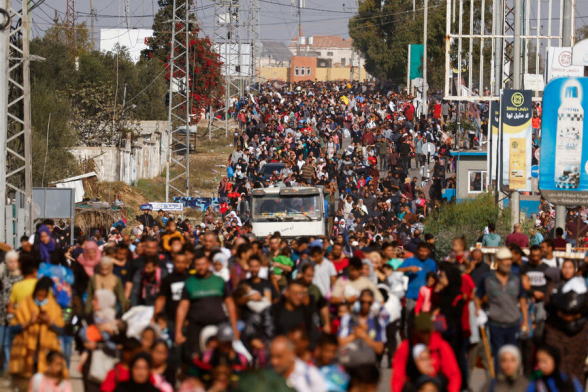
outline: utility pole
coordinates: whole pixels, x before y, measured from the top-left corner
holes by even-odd
[[[93,0],[90,0],[90,4],[91,10],[90,9],[91,27],[91,35],[92,33],[91,44],[93,49],[96,49],[95,42],[95,11],[93,3]]]
[[[301,4],[303,0],[298,0],[297,14],[298,22],[298,29],[299,33],[297,43],[297,51],[296,55],[299,55],[300,50],[300,46],[302,37],[301,18]]]
[[[428,86],[427,85],[427,36],[428,14],[428,0],[424,0],[424,17],[423,40],[423,78],[422,95],[423,103],[422,101],[423,113],[427,119],[428,108],[427,101]]]
[[[130,9],[130,5],[129,0],[125,0],[124,10],[125,14],[125,25],[127,30],[131,29],[130,28],[130,16],[131,12]]]
[[[573,37],[573,29],[574,13],[573,0],[563,0],[563,20],[562,43],[562,47],[572,47]],[[565,206],[561,205],[556,205],[555,228],[560,227],[565,230],[567,210]]]
[[[14,248],[20,235],[30,234],[32,229],[32,176],[31,119],[30,70],[29,33],[28,0],[22,0],[20,5],[9,0],[0,0],[0,7],[10,15],[11,21],[5,29],[0,31],[0,84],[2,93],[0,95],[0,151],[0,242],[6,242]]]
[[[513,46],[514,50],[513,57],[513,68],[512,72],[513,78],[513,89],[522,89],[522,43],[521,36],[523,11],[522,0],[515,0],[514,11],[514,31]],[[511,214],[511,223],[514,224],[520,223],[520,192],[516,189],[511,192],[510,200]]]

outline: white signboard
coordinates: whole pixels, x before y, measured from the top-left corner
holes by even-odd
[[[572,65],[572,49],[569,47],[548,47],[547,66],[547,84],[553,79],[559,77],[584,77],[584,67]]]
[[[572,61],[573,65],[583,66],[588,66],[588,39],[584,39],[574,45],[573,50],[573,59]]]
[[[158,210],[177,212],[182,212],[185,206],[181,203],[174,203],[154,202],[150,202],[149,204],[153,207],[153,211],[160,211]]]
[[[524,74],[524,88],[528,90],[539,91],[543,91],[545,87],[545,85],[543,75],[539,74]]]

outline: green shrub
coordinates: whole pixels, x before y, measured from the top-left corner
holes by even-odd
[[[497,232],[501,237],[504,243],[506,237],[511,231],[511,224],[510,209],[501,210],[495,205],[493,195],[489,193],[483,193],[474,198],[466,200],[456,204],[447,204],[442,206],[439,211],[429,215],[425,223],[425,232],[434,235],[437,256],[438,260],[442,260],[449,254],[452,248],[452,241],[454,238],[464,236],[466,241],[467,248],[475,245],[478,239],[483,233],[485,227],[490,223],[495,223]]]

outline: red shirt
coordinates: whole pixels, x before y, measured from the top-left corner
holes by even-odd
[[[129,369],[123,366],[120,363],[115,365],[115,368],[110,370],[107,374],[105,379],[100,387],[100,392],[112,392],[116,390],[117,385],[126,381],[130,381],[130,373]],[[155,384],[155,378],[151,374],[149,380],[151,384]]]
[[[451,392],[459,392],[461,384],[461,376],[458,364],[450,345],[444,340],[438,332],[432,332],[429,345],[429,349],[431,357],[431,363],[434,373],[429,375],[434,377],[438,374],[443,374],[447,380],[448,383],[446,391]],[[406,369],[409,358],[412,354],[407,340],[406,339],[401,342],[398,348],[393,359],[394,371],[391,378],[391,392],[401,392],[407,379]]]
[[[338,273],[339,273],[348,266],[349,262],[350,261],[346,258],[342,258],[338,261],[332,260],[331,261],[334,265],[337,272]]]

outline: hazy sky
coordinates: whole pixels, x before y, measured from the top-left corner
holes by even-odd
[[[348,38],[347,24],[350,17],[354,15],[356,0],[306,0],[306,8],[302,12],[302,25],[303,35],[340,35]],[[261,7],[261,40],[280,40],[286,42],[297,35],[297,22],[296,7],[288,0],[259,0]],[[95,23],[97,32],[100,28],[124,28],[124,0],[93,0],[97,16]],[[66,10],[66,0],[47,0],[40,7],[33,11],[34,35],[42,34],[53,22],[56,9],[63,20]],[[130,20],[131,27],[142,28],[151,28],[153,15],[157,12],[158,7],[157,0],[129,0],[132,18]],[[198,18],[204,31],[208,34],[212,34],[213,0],[203,0],[195,2]],[[576,26],[582,26],[588,23],[588,0],[576,0]],[[87,21],[89,26],[90,0],[77,0],[75,6],[78,22]],[[531,5],[532,13],[531,18],[536,20],[537,4],[541,4],[541,23],[546,23],[548,0],[527,0]],[[554,5],[552,34],[559,32],[559,0],[553,0]],[[244,21],[249,0],[242,0]],[[422,5],[422,0],[417,0],[417,8]]]

